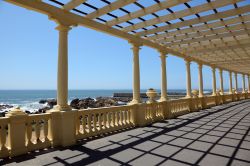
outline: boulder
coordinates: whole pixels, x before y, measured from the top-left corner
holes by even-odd
[[[38,111],[36,112],[42,113],[46,113],[46,111],[52,109],[50,107],[46,106],[46,107],[38,109]]]
[[[80,100],[77,98],[75,99],[73,99],[70,104],[71,107],[77,109],[79,109],[79,106],[78,105]]]

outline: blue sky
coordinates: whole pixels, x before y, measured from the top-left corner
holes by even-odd
[[[46,16],[2,1],[0,1],[0,19],[1,23],[0,30],[1,35],[0,42],[0,72],[1,78],[0,85],[0,89],[56,89],[58,40],[58,31],[54,29],[57,25]],[[102,33],[82,27],[74,27],[69,33],[69,89],[132,89],[132,52],[127,41]],[[159,54],[156,50],[146,47],[142,47],[140,53],[141,89],[153,88],[160,89],[160,61]],[[167,67],[168,89],[182,89],[186,87],[185,64],[183,59],[170,55],[167,57]],[[212,75],[210,67],[204,66],[203,70],[204,84],[204,89],[210,89],[212,86]],[[191,66],[192,76],[192,88],[198,88],[198,69],[197,64],[193,62]],[[224,72],[224,87],[228,89],[228,72]],[[217,71],[217,88],[219,85],[219,76]],[[241,77],[238,77],[238,83],[241,88]]]

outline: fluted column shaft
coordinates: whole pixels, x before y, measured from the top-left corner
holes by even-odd
[[[135,43],[130,43],[132,44],[132,48],[131,48],[133,52],[133,99],[131,103],[132,104],[136,104],[140,103],[140,73],[139,56],[139,52],[141,44]]]
[[[229,71],[229,94],[232,94],[232,73],[233,72]]]
[[[213,66],[212,68],[212,78],[213,76],[212,83],[213,87],[212,94],[214,97],[216,94],[216,72],[215,74],[216,70]]]
[[[245,93],[245,76],[246,75],[242,74],[242,93]]]
[[[62,25],[60,25],[56,28],[59,32],[59,40],[58,59],[58,64],[57,83],[57,110],[62,111],[66,111],[70,110],[70,107],[68,105],[68,32],[71,28],[68,26]]]
[[[190,60],[185,59],[187,60],[185,60],[186,64],[186,97],[189,98],[191,97],[191,79],[190,64]]]
[[[203,79],[202,68],[202,64],[199,63],[198,65],[199,73],[199,97],[203,97],[204,96],[203,91]]]
[[[166,52],[162,51],[160,51],[161,67],[161,96],[160,101],[166,101],[167,99],[167,80],[166,65]]]
[[[237,94],[238,88],[238,84],[237,73],[234,74],[235,78],[235,91]]]
[[[219,69],[220,81],[220,90],[222,94],[224,93],[223,80],[223,70],[221,69]]]

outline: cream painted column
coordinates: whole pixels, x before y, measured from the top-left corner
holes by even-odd
[[[212,67],[212,78],[213,76],[212,82],[213,86],[212,95],[215,96],[216,96],[216,72],[215,74],[216,70],[215,67]]]
[[[190,98],[191,96],[191,79],[190,64],[190,60],[189,59],[185,59],[186,65],[186,98]]]
[[[248,93],[250,93],[250,75],[248,75]]]
[[[71,28],[69,26],[61,25],[60,25],[56,28],[59,32],[59,41],[58,60],[58,64],[57,83],[57,103],[56,110],[61,111],[68,111],[72,109],[68,106],[68,32]]]
[[[161,67],[161,96],[160,101],[166,101],[167,99],[167,80],[166,65],[166,56],[167,58],[166,54],[168,54],[164,51],[160,50],[159,53],[160,51]]]
[[[219,69],[220,81],[220,86],[221,94],[224,94],[223,81],[223,70],[221,69]]]
[[[245,76],[246,75],[242,74],[242,93],[245,93]]]
[[[229,94],[232,94],[232,73],[233,72],[229,71]]]
[[[136,104],[140,103],[140,74],[139,57],[139,52],[141,44],[135,43],[132,42],[131,45],[132,43],[133,57],[133,99],[130,104]]]
[[[203,97],[204,96],[203,91],[203,82],[202,67],[203,66],[200,62],[198,65],[199,74],[199,78],[198,76],[199,80],[199,97]]]
[[[238,90],[238,84],[237,73],[236,72],[234,73],[235,79],[235,91],[237,94]]]

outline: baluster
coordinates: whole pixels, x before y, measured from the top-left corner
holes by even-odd
[[[96,114],[93,114],[93,125],[94,129],[93,129],[95,133],[97,131],[96,126],[97,122],[96,118]]]
[[[26,128],[26,138],[27,140],[26,145],[29,149],[29,146],[32,146],[33,144],[31,140],[32,136],[32,121],[28,120]]]
[[[111,113],[109,112],[107,112],[107,116],[108,120],[107,118],[108,124],[108,128],[112,127],[111,126]]]
[[[98,120],[99,130],[103,129],[102,128],[102,120],[101,122],[102,114],[100,112],[98,115]]]
[[[121,111],[120,112],[120,125],[123,126],[124,124],[124,117],[123,113],[125,112]]]
[[[41,143],[40,136],[40,132],[41,126],[39,120],[36,121],[35,130],[36,140],[37,142],[35,143],[40,144]]]
[[[132,119],[131,114],[131,110],[130,108],[127,112],[128,125],[129,124],[130,124],[132,120],[130,119]]]
[[[89,113],[88,115],[88,120],[87,118],[88,123],[87,121],[88,125],[89,133],[93,132],[92,131],[91,123],[92,119],[91,120],[92,116],[91,117]]]
[[[6,142],[7,132],[5,128],[7,126],[3,124],[0,124],[0,142],[1,146],[0,151],[1,152],[0,157],[7,157],[5,156],[8,152],[8,150],[6,146]]]
[[[115,112],[113,112],[112,115],[112,124],[114,128],[115,126],[115,122],[116,124],[115,119]]]
[[[76,135],[79,135],[80,133],[80,125],[81,117],[83,116],[77,116],[76,121]]]
[[[44,136],[44,141],[45,143],[49,142],[48,135],[48,119],[46,118],[45,117],[43,126]]]
[[[82,134],[85,134],[86,132],[86,116],[84,114],[82,117]]]
[[[115,114],[115,126],[118,126],[119,125],[119,121],[118,117],[119,115],[117,111],[113,114]]]
[[[107,112],[104,112],[103,115],[103,124],[105,130],[107,128],[106,124],[107,126]]]
[[[127,112],[129,111],[125,110],[124,113],[124,124],[127,125],[127,118],[128,120],[127,116]]]

